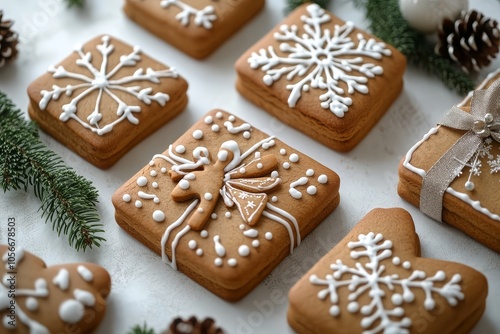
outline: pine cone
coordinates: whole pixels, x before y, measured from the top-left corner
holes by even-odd
[[[169,328],[170,329],[163,334],[222,334],[224,333],[222,329],[217,327],[214,320],[210,318],[206,318],[201,322],[195,317],[193,316],[187,320],[183,320],[182,318],[178,318],[174,319]]]
[[[13,23],[11,20],[2,21],[3,17],[3,12],[4,11],[0,10],[0,68],[4,66],[7,60],[11,59],[17,55],[17,49],[16,47],[18,43],[18,38],[17,34],[10,29]]]
[[[461,17],[455,21],[447,19],[444,20],[438,32],[438,42],[435,49],[436,53],[444,57],[452,60],[461,66],[462,70],[467,73],[474,71],[478,71],[483,67],[487,66],[499,51],[500,37],[500,32],[498,28],[498,22],[493,19],[487,18],[482,14],[474,10],[467,12],[463,11]]]

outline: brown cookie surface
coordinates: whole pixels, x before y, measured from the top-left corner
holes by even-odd
[[[79,47],[69,56],[56,66],[51,66],[47,73],[35,80],[28,88],[30,103],[28,109],[30,117],[38,123],[42,129],[97,167],[108,168],[139,142],[181,112],[187,104],[187,82],[181,77],[176,69],[166,66],[144,54],[138,46],[133,47],[112,37],[106,35],[99,36]]]
[[[206,57],[229,38],[255,16],[264,6],[266,0],[156,0],[150,1],[126,0],[124,10],[129,18],[154,34],[192,57],[200,59]]]
[[[4,321],[0,328],[2,333],[30,334],[71,333],[92,333],[104,318],[106,306],[105,298],[109,295],[111,287],[110,277],[107,271],[100,266],[90,263],[77,263],[58,265],[47,267],[42,259],[20,248],[13,249],[5,245],[0,245],[0,253],[2,257],[2,265],[0,269],[0,275],[2,279],[0,286],[0,315]]]
[[[482,274],[462,264],[420,257],[420,244],[411,216],[404,209],[373,209],[352,229],[350,233],[317,263],[291,290],[289,295],[290,305],[288,312],[288,322],[298,333],[382,333],[386,332],[435,333],[468,333],[480,318],[484,310],[488,287],[486,279]]]
[[[393,47],[384,43],[375,37],[353,26],[352,22],[345,22],[314,4],[305,4],[297,9],[240,57],[235,66],[238,75],[236,87],[243,96],[281,120],[325,145],[335,150],[346,151],[357,145],[387,110],[400,93],[403,83],[402,78],[406,65],[405,57]]]
[[[162,256],[166,263],[183,272],[194,280],[222,298],[232,301],[240,299],[248,293],[264,278],[324,219],[337,207],[340,199],[338,191],[340,180],[336,173],[277,139],[262,132],[240,119],[220,110],[213,110],[207,114],[161,154],[154,155],[152,161],[116,191],[112,199],[118,224],[137,239]]]

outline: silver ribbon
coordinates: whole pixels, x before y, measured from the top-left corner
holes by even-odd
[[[476,152],[482,143],[483,139],[490,136],[499,143],[500,141],[500,80],[496,80],[488,89],[474,91],[471,104],[471,109],[470,114],[455,106],[450,109],[439,124],[452,129],[465,130],[467,131],[429,170],[423,180],[420,196],[420,210],[427,215],[436,220],[442,221],[443,199],[444,193],[456,176],[453,171],[464,167],[463,162],[468,162]]]

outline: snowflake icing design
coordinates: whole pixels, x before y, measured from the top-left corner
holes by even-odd
[[[408,260],[402,263],[400,257],[392,257],[392,242],[384,239],[383,235],[371,232],[366,235],[360,234],[357,241],[348,243],[348,247],[352,250],[350,255],[354,260],[364,256],[370,260],[364,264],[356,263],[355,268],[349,267],[340,260],[330,266],[333,272],[322,279],[314,275],[310,276],[310,282],[315,285],[326,286],[326,288],[318,292],[318,298],[323,300],[330,296],[330,302],[334,305],[330,306],[330,313],[334,318],[340,315],[338,288],[346,287],[350,292],[348,299],[347,312],[356,313],[360,312],[363,317],[361,324],[365,334],[384,333],[408,333],[411,325],[411,319],[405,316],[404,308],[400,305],[414,302],[415,296],[412,289],[421,289],[425,294],[424,309],[433,310],[437,304],[432,295],[440,295],[452,306],[457,305],[458,301],[465,299],[460,287],[461,275],[455,274],[447,283],[436,284],[446,280],[446,272],[439,270],[431,278],[423,271],[414,269],[406,279],[396,274],[384,274],[387,268],[381,261],[391,258],[394,265],[400,265],[407,270],[411,270],[411,264]],[[390,299],[395,308],[387,309],[386,292],[381,288],[383,285],[390,291],[394,291],[396,286],[401,289],[403,293],[392,293]],[[357,299],[364,294],[368,295],[372,301],[368,304],[360,307]],[[364,250],[355,250],[361,248]]]
[[[311,4],[306,8],[310,16],[302,16],[304,33],[299,37],[298,32],[299,28],[295,25],[282,25],[279,32],[275,33],[274,38],[281,42],[279,50],[289,56],[281,56],[277,54],[273,46],[254,52],[248,60],[251,68],[256,69],[260,67],[265,73],[263,81],[266,85],[270,86],[284,76],[290,81],[296,78],[301,78],[298,82],[286,85],[286,89],[291,91],[288,98],[288,106],[293,109],[303,93],[315,88],[327,91],[320,96],[321,105],[322,109],[328,109],[338,117],[343,117],[352,103],[352,99],[345,95],[351,95],[357,92],[364,94],[368,93],[367,80],[383,73],[383,68],[372,63],[363,63],[363,57],[379,60],[384,56],[390,56],[391,52],[384,43],[378,42],[372,38],[367,40],[361,33],[357,33],[357,43],[350,36],[355,27],[350,21],[341,26],[336,24],[333,31],[321,28],[322,24],[330,22],[331,18],[322,8],[315,4]],[[347,86],[347,93],[344,88],[340,87],[341,82]]]
[[[500,172],[500,155],[494,156],[491,152],[493,145],[493,140],[490,138],[485,138],[481,144],[470,160],[467,162],[455,158],[461,165],[453,171],[453,176],[457,177],[461,175],[463,168],[468,167],[469,169],[469,176],[465,184],[466,190],[470,191],[474,190],[474,184],[471,180],[473,176],[480,176],[482,171],[484,159],[490,167],[490,174],[494,174]]]
[[[73,85],[69,84],[65,87],[53,85],[51,91],[41,90],[42,98],[39,103],[40,110],[45,110],[50,100],[58,100],[63,93],[71,97],[76,90],[85,89],[68,104],[63,105],[60,120],[65,122],[72,118],[86,128],[99,135],[107,133],[112,130],[115,125],[126,119],[133,124],[138,124],[139,120],[133,114],[141,112],[141,107],[137,105],[129,105],[112,91],[117,91],[134,96],[137,100],[149,105],[154,101],[162,106],[166,105],[170,98],[168,94],[158,92],[153,95],[153,87],[128,86],[128,84],[143,82],[160,83],[160,78],[178,78],[178,72],[172,68],[157,71],[150,68],[138,68],[133,74],[119,78],[113,78],[122,68],[136,66],[141,60],[141,51],[140,47],[134,47],[132,52],[126,55],[122,55],[118,64],[106,74],[109,56],[114,50],[114,46],[110,42],[109,36],[104,36],[101,43],[95,47],[102,56],[102,62],[99,70],[92,63],[92,52],[84,53],[83,48],[79,47],[74,51],[81,57],[75,61],[77,65],[89,71],[92,75],[67,71],[63,66],[51,67],[48,71],[52,74],[53,78],[60,79],[64,78],[77,80],[83,83]],[[112,122],[103,126],[99,124],[103,116],[101,112],[101,101],[104,93],[117,103],[116,114],[118,118]],[[94,91],[98,91],[98,95],[93,112],[87,118],[87,123],[77,115],[79,102]]]
[[[213,21],[217,20],[217,16],[215,13],[215,8],[210,5],[206,6],[202,9],[197,9],[189,5],[182,1],[178,0],[162,0],[160,3],[161,7],[165,8],[169,8],[170,6],[174,6],[178,7],[181,11],[176,15],[176,19],[184,26],[188,26],[192,16],[195,25],[200,26],[208,30],[210,30],[213,26]]]

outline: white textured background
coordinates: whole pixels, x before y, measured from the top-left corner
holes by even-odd
[[[294,282],[343,237],[371,208],[400,206],[410,211],[421,239],[423,256],[466,263],[486,275],[489,282],[489,293],[486,312],[473,333],[500,333],[500,256],[455,229],[427,218],[415,208],[399,198],[396,191],[398,162],[408,149],[434,125],[448,108],[463,98],[446,89],[440,81],[410,67],[405,73],[405,90],[384,117],[358,147],[348,154],[339,154],[286,126],[242,98],[234,89],[235,75],[233,65],[238,56],[284,17],[285,0],[268,0],[264,11],[205,61],[191,59],[128,20],[121,10],[122,0],[87,0],[86,10],[66,10],[59,0],[0,0],[5,16],[16,21],[14,28],[20,33],[23,42],[18,59],[0,72],[0,88],[24,111],[28,103],[26,89],[30,82],[70,53],[75,45],[85,42],[98,34],[108,33],[129,43],[141,45],[144,51],[159,60],[178,69],[189,82],[189,105],[181,115],[145,140],[107,171],[97,169],[42,132],[41,139],[80,174],[92,180],[100,192],[99,210],[106,232],[107,242],[99,249],[78,253],[68,246],[65,238],[57,238],[49,225],[45,225],[38,212],[39,202],[32,194],[13,191],[0,195],[0,228],[4,228],[8,217],[16,217],[18,229],[18,244],[42,257],[49,264],[80,261],[97,262],[111,273],[113,286],[106,317],[97,333],[126,333],[131,326],[145,321],[159,331],[164,329],[176,315],[212,316],[227,331],[233,333],[292,333],[286,322],[286,298],[270,298],[271,293],[285,296]],[[153,154],[161,152],[203,114],[213,108],[225,109],[241,117],[267,133],[277,135],[280,139],[336,171],[341,177],[341,204],[305,241],[302,245],[250,294],[237,304],[230,304],[214,296],[183,275],[164,265],[159,257],[121,230],[115,222],[111,196],[118,187],[150,160]],[[345,20],[351,20],[361,27],[367,26],[363,13],[346,0],[333,0],[329,9]],[[470,7],[480,9],[500,21],[500,0],[476,0],[470,2]],[[498,59],[489,70],[500,66]],[[476,80],[480,81],[486,74],[485,70]]]

